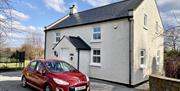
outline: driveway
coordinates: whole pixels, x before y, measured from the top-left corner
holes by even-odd
[[[21,72],[19,71],[15,71],[17,72],[8,72],[0,73],[0,91],[38,91],[36,90],[35,89],[30,87],[24,88],[21,86],[20,80]],[[97,80],[91,80],[91,91],[148,91],[148,84],[145,84],[140,86],[136,88],[129,88],[125,86],[120,85],[106,82]]]

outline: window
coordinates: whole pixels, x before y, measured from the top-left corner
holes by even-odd
[[[159,24],[160,23],[156,22],[156,32],[160,31],[159,30]]]
[[[41,62],[38,62],[36,69],[37,72],[42,72],[44,68]]]
[[[94,28],[93,29],[93,34],[92,39],[95,40],[100,40],[101,38],[101,28],[100,27],[96,27]]]
[[[156,64],[159,65],[160,63],[160,50],[158,50],[157,53]]]
[[[144,26],[147,26],[147,14],[144,14]]]
[[[92,64],[100,64],[101,62],[101,55],[100,57],[101,53],[100,49],[95,49],[93,50],[92,51]]]
[[[60,33],[56,32],[56,42],[59,42],[60,40]]]
[[[145,57],[146,53],[145,55],[145,50],[143,49],[141,50],[140,51],[140,67],[143,68],[145,67],[145,59],[146,61]]]
[[[33,70],[34,70],[37,62],[35,61],[34,61],[30,63],[29,68]]]

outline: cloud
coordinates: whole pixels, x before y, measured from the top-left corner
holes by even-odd
[[[82,0],[82,1],[86,2],[94,7],[102,6],[105,5],[119,1],[123,1],[121,0]]]
[[[32,9],[37,9],[37,7],[33,5],[32,4],[27,2],[23,2],[24,5]]]
[[[47,7],[52,9],[58,12],[63,13],[67,10],[66,9],[65,5],[64,0],[44,0]]]
[[[180,3],[179,5],[180,1],[178,0],[157,0],[158,6],[159,7],[163,22],[165,26],[165,28],[173,27],[177,26],[180,26]]]
[[[7,16],[11,16],[16,19],[22,21],[29,19],[30,17],[22,12],[16,11],[18,10],[11,9],[7,9],[5,12],[9,15]]]

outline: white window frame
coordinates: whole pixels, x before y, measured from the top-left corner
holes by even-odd
[[[89,65],[94,66],[102,66],[101,63],[101,53],[102,53],[100,48],[94,48],[96,49],[92,49],[91,52],[91,64]],[[95,63],[93,59],[93,57],[100,57],[100,63]],[[100,55],[94,55],[94,50],[99,50],[100,51]]]
[[[147,14],[144,14],[144,26],[147,26],[148,21],[148,17]]]
[[[156,64],[159,65],[160,65],[160,50],[157,50],[156,60]]]
[[[102,31],[100,26],[95,26],[97,27],[93,27],[92,31],[91,42],[101,42],[102,36]],[[100,34],[100,39],[94,39],[94,34]],[[96,28],[99,28],[100,31],[96,32],[95,31]]]
[[[156,33],[160,32],[159,31],[159,23],[160,22],[156,21]]]
[[[61,37],[61,33],[59,32],[55,32],[55,43],[60,42],[56,39],[59,38],[60,41]]]
[[[148,27],[148,15],[146,14],[144,14],[144,17],[143,24],[144,22],[143,26],[144,24],[144,29],[147,30],[148,30],[147,25]]]
[[[146,67],[146,50],[145,49],[141,49],[140,52],[140,68],[142,68],[142,69]],[[141,52],[143,52],[143,55],[141,55]],[[144,59],[143,61],[142,63],[142,59]]]

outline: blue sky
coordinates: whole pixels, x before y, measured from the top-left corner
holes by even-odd
[[[44,35],[44,33],[43,31],[45,26],[46,26],[57,20],[62,17],[69,13],[69,7],[74,4],[78,7],[78,11],[83,11],[92,8],[100,6],[105,5],[119,1],[122,1],[120,0],[12,0],[12,4],[14,8],[13,12],[12,13],[16,19],[14,21],[14,27],[16,27],[21,31],[34,32],[40,34],[40,35],[43,39]],[[160,9],[161,14],[165,27],[170,27],[175,26],[179,24],[175,18],[174,17],[175,14],[176,15],[179,22],[180,20],[180,0],[157,0],[158,4],[158,6]],[[13,39],[13,43],[17,43],[13,46],[18,47],[25,42],[22,41],[24,41],[23,38],[27,37],[27,34],[25,33],[19,33],[19,34],[15,32],[16,33],[10,35],[14,37],[20,37],[18,38],[22,40],[18,40],[15,38]]]

